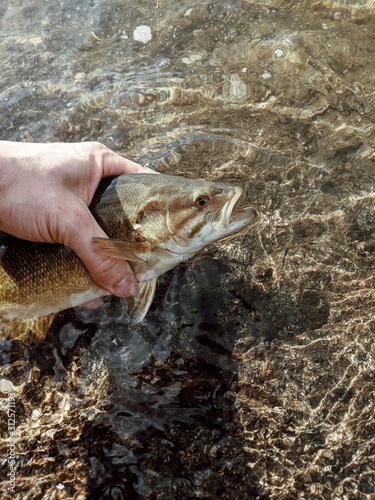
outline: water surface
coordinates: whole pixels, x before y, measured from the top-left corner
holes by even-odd
[[[374,334],[374,124],[375,8],[372,1],[160,1],[108,0],[4,1],[0,9],[0,137],[5,140],[42,142],[99,140],[116,151],[162,172],[235,182],[246,187],[248,198],[262,212],[263,222],[257,229],[228,242],[219,243],[186,266],[175,268],[160,279],[154,304],[142,325],[129,328],[123,302],[114,299],[93,312],[82,308],[61,315],[44,343],[34,348],[15,341],[1,343],[2,375],[19,387],[16,410],[17,451],[16,498],[126,498],[370,499],[374,493]],[[7,400],[3,397],[1,491],[9,498]]]

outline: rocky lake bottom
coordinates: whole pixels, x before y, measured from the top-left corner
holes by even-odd
[[[375,498],[375,312],[374,81],[375,7],[372,1],[182,1],[70,0],[52,2],[4,0],[0,9],[0,127],[2,140],[42,142],[76,142],[94,140],[163,173],[230,182],[246,187],[248,200],[262,213],[260,223],[244,235],[212,246],[191,261],[161,276],[154,301],[144,322],[134,327],[127,323],[126,308],[120,299],[107,300],[98,310],[79,308],[60,314],[44,342],[34,347],[17,340],[0,342],[1,377],[14,384],[16,440],[11,441],[7,413],[14,403],[6,392],[1,393],[0,490],[3,498],[44,499],[196,499],[297,499],[370,500]],[[10,491],[9,450],[16,449],[15,492]]]

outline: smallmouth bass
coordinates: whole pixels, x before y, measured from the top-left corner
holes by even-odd
[[[256,222],[259,214],[255,208],[241,205],[244,190],[237,186],[160,174],[126,174],[107,180],[98,190],[90,206],[90,210],[109,238],[94,238],[92,244],[97,253],[116,258],[126,259],[131,266],[139,283],[138,289],[135,295],[126,299],[131,322],[138,323],[145,317],[152,301],[158,276],[191,257],[211,243],[241,232]],[[46,334],[57,312],[109,294],[92,280],[87,270],[73,251],[61,245],[28,242],[7,235],[0,240],[0,339],[11,338],[20,338],[29,342],[39,342]]]

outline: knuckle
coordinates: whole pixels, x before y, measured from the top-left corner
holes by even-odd
[[[111,274],[116,272],[116,267],[118,267],[118,263],[106,257],[100,257],[96,263],[95,268],[95,273],[98,277],[99,278],[103,278],[107,279],[111,277]]]
[[[119,282],[126,276],[127,272],[127,264],[124,260],[120,262],[110,258],[106,257],[101,257],[97,262],[94,268],[92,275],[93,279],[102,287],[109,291],[110,293],[114,293],[114,289],[118,282]]]
[[[97,141],[92,141],[88,143],[90,148],[91,149],[93,153],[104,152],[110,151],[110,149],[105,145]]]

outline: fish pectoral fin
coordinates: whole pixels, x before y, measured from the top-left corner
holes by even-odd
[[[92,246],[95,252],[102,255],[123,259],[135,262],[147,262],[147,257],[142,256],[149,248],[148,243],[128,241],[113,239],[94,237],[92,240]]]
[[[146,315],[149,308],[152,302],[154,296],[156,285],[156,279],[140,282],[136,293],[132,296],[124,299],[126,301],[128,308],[128,313],[131,319],[131,324],[136,324],[142,321]]]
[[[0,340],[6,340],[10,339],[15,340],[21,340],[29,345],[36,344],[43,340],[47,334],[49,329],[51,326],[56,315],[56,313],[50,313],[52,314],[31,319],[15,319],[8,321],[0,320]]]

